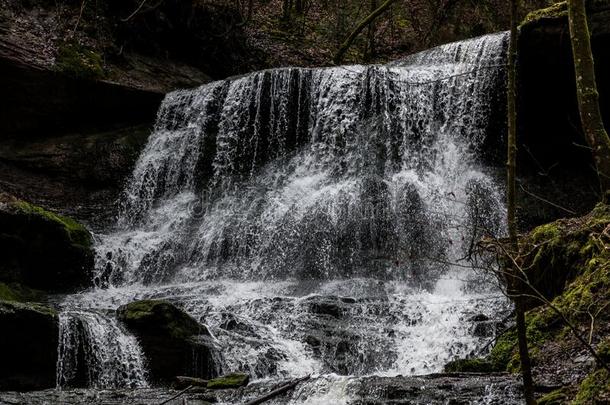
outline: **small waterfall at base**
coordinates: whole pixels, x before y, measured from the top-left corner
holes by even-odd
[[[57,377],[57,387],[84,386],[99,388],[142,388],[147,386],[142,354],[135,338],[126,334],[116,319],[93,311],[75,310],[66,310],[61,313],[59,317],[60,339],[58,351]]]
[[[291,68],[267,70],[168,94],[160,108],[156,125],[125,187],[115,228],[97,236],[95,290],[70,297],[64,302],[58,385],[71,381],[80,359],[89,363],[88,384],[98,387],[145,386],[144,360],[136,340],[124,332],[111,313],[121,304],[146,297],[170,300],[207,325],[221,352],[222,371],[244,371],[259,379],[298,376],[311,373],[351,379],[367,376],[418,375],[440,371],[446,362],[479,350],[493,336],[499,318],[509,306],[486,276],[474,270],[468,260],[473,243],[484,235],[498,236],[504,229],[502,189],[497,183],[495,171],[482,160],[485,145],[495,137],[503,104],[507,34],[501,33],[441,46],[388,65],[348,66],[315,69]],[[118,339],[121,343],[108,352],[103,348],[105,339]],[[335,377],[329,394],[341,392],[341,378]]]

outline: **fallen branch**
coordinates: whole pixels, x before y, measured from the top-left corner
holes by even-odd
[[[193,386],[191,385],[189,386],[172,397],[158,404],[158,405],[162,405],[166,404],[182,395],[192,388]]]
[[[309,379],[310,375],[304,377],[296,379],[272,391],[265,395],[253,400],[246,403],[245,405],[258,405],[284,393],[290,390],[295,388],[298,384]]]
[[[394,2],[396,0],[386,0],[382,5],[375,10],[367,17],[363,20],[357,26],[343,43],[340,47],[333,59],[335,64],[339,64],[342,60],[344,55],[360,32],[379,16],[385,12]]]

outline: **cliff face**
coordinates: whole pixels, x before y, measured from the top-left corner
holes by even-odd
[[[68,0],[60,2],[0,0],[0,87],[6,90],[0,102],[0,190],[86,220],[96,217],[103,221],[111,215],[118,192],[145,142],[164,92],[178,88],[194,87],[210,80],[269,66],[268,55],[248,43],[248,30],[237,23],[241,17],[230,8],[197,1],[165,1],[130,18],[141,1],[104,1],[93,3]],[[521,27],[519,50],[519,150],[520,191],[522,230],[557,217],[586,213],[599,198],[598,187],[589,152],[580,133],[565,5],[561,3],[549,9],[532,13]],[[603,112],[610,125],[610,32],[610,6],[605,1],[593,1],[590,8],[594,53]],[[499,135],[493,146],[499,169],[503,171],[504,131],[503,116],[494,117]]]
[[[573,62],[565,1],[552,7],[531,13],[520,26],[518,66],[519,89],[518,93],[519,157],[518,168],[522,187],[520,198],[522,208],[521,217],[525,225],[537,225],[559,217],[587,213],[599,199],[599,187],[590,152],[582,135],[577,105]],[[588,10],[597,81],[602,111],[607,128],[610,127],[610,45],[610,4],[606,1],[590,1]],[[541,198],[556,204],[541,203]]]

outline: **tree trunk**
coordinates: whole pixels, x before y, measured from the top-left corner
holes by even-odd
[[[371,21],[368,26],[367,39],[367,47],[365,55],[366,59],[368,60],[372,59],[375,55],[375,22]],[[377,8],[377,0],[370,0],[370,13],[374,12]]]
[[[517,79],[516,75],[517,45],[517,0],[510,0],[510,6],[511,26],[508,59],[507,112],[508,116],[507,163],[507,217],[511,254],[514,255],[518,249],[516,218],[516,157],[517,151],[516,134],[517,130],[516,95],[517,88],[516,83]],[[513,297],[515,305],[517,334],[525,401],[527,405],[536,404],[533,391],[533,384],[526,332],[525,314],[521,295],[524,291],[524,284],[520,282],[519,269],[509,264],[506,269],[508,275],[509,295]]]
[[[282,21],[285,23],[289,22],[290,18],[290,13],[292,5],[292,0],[283,0],[282,13]]]
[[[358,24],[358,25],[343,43],[335,55],[333,59],[335,64],[339,64],[342,60],[344,55],[360,32],[379,16],[385,12],[392,4],[396,0],[386,0],[386,1]]]
[[[594,66],[585,6],[585,0],[568,0],[569,24],[575,71],[578,104],[582,128],[588,143],[591,148],[599,179],[602,195],[605,201],[605,192],[610,190],[610,140],[604,128],[599,105],[599,97],[596,84]]]

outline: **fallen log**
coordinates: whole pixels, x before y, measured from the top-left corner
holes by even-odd
[[[258,405],[284,393],[290,390],[295,388],[298,384],[309,379],[311,375],[307,375],[307,376],[300,378],[294,380],[288,383],[283,385],[276,389],[258,398],[248,402],[244,405]]]
[[[193,377],[185,376],[176,376],[175,381],[174,387],[177,389],[182,389],[188,386],[199,387],[207,387],[208,381],[203,379]]]

